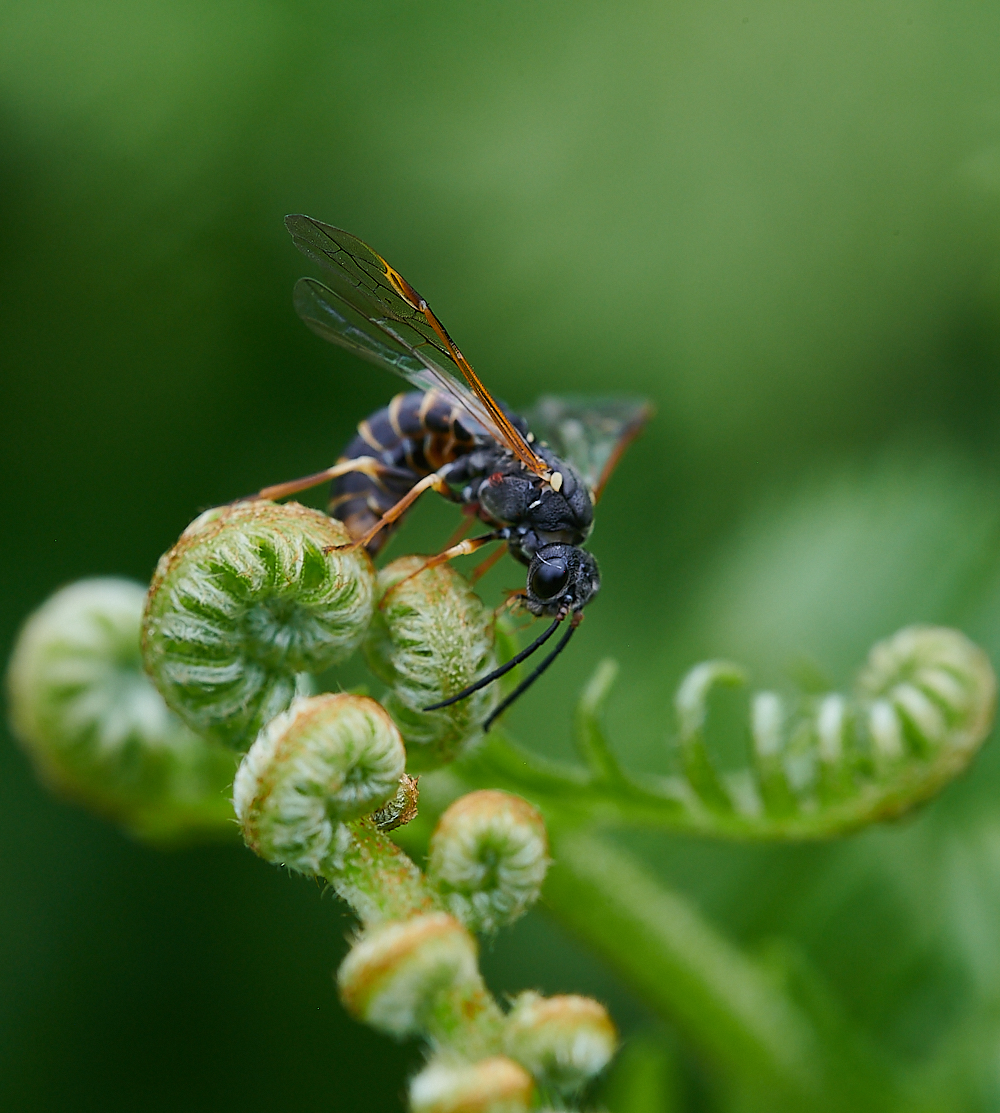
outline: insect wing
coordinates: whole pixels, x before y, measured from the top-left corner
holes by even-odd
[[[540,398],[526,416],[531,431],[538,440],[547,443],[555,453],[576,469],[590,488],[596,502],[625,449],[641,431],[653,413],[653,407],[648,401],[636,398],[610,398],[547,395]]]
[[[359,239],[342,230],[302,215],[291,215],[285,218],[285,224],[295,244],[302,253],[325,268],[330,276],[327,280],[340,297],[365,317],[390,320],[405,324],[427,344],[451,363],[451,356],[421,310],[411,303],[411,298],[419,304],[423,299],[385,260]]]
[[[545,476],[548,470],[494,400],[419,293],[402,276],[364,242],[346,232],[303,215],[289,215],[284,222],[298,249],[325,268],[330,278],[330,286],[304,279],[296,288],[296,308],[308,325],[321,335],[391,369],[422,389],[432,385],[456,400],[499,443],[506,447],[534,473]],[[389,349],[399,346],[422,365],[422,371],[407,370],[411,362],[372,354],[388,345]],[[348,322],[348,330],[330,324],[337,316]],[[367,332],[372,345],[359,344],[359,331]],[[451,368],[461,371],[460,379]]]
[[[361,313],[331,289],[314,279],[304,278],[296,283],[293,296],[295,309],[307,326],[319,336],[395,373],[420,390],[436,389],[461,404],[479,424],[483,425],[478,399],[466,388],[432,363],[415,345],[403,337],[398,323],[390,321],[380,322]]]

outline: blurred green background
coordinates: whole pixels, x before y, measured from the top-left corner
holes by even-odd
[[[872,641],[913,620],[958,624],[1000,660],[1000,7],[967,0],[623,3],[312,3],[305,0],[1,0],[0,7],[0,334],[3,340],[0,628],[3,657],[21,619],[63,582],[113,572],[147,580],[157,558],[199,509],[329,464],[360,417],[386,402],[399,383],[312,337],[291,311],[291,282],[309,269],[281,228],[285,212],[303,211],[365,237],[428,296],[488,384],[517,408],[543,390],[646,393],[659,413],[607,489],[593,540],[605,586],[572,650],[509,718],[513,733],[539,751],[568,754],[570,707],[590,668],[609,652],[624,666],[608,715],[616,745],[633,768],[663,768],[672,685],[701,656],[735,655],[762,684],[805,673],[845,684]],[[147,850],[40,789],[13,743],[0,746],[0,1109],[127,1111],[396,1108],[416,1054],[346,1020],[330,981],[351,924],[334,901],[232,846],[164,853]],[[989,745],[972,772],[915,820],[826,846],[746,848],[635,836],[627,844],[694,900],[721,930],[756,953],[779,946],[801,955],[855,1035],[917,1076],[932,1061],[959,1109],[1000,1109],[1000,756]],[[631,1039],[656,1022],[596,959],[536,913],[488,949],[484,965],[495,989],[574,990],[602,995]],[[391,553],[438,547],[455,520],[450,507],[428,504],[415,513]],[[683,1046],[686,1104],[698,1108],[710,1065]],[[492,574],[492,590],[519,584],[509,563]]]

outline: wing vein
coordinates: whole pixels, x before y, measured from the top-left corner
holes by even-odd
[[[334,278],[333,288],[313,279],[302,279],[296,284],[295,307],[300,316],[318,335],[394,372],[421,389],[438,388],[463,407],[485,432],[537,474],[546,477],[550,471],[495,401],[424,300],[406,280],[364,242],[346,232],[299,214],[286,217],[286,226],[299,250],[326,269]],[[421,338],[414,342],[388,322],[392,321]],[[461,372],[461,378],[427,350],[431,350]],[[404,358],[411,355],[421,366],[417,369]]]

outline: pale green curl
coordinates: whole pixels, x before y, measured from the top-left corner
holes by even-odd
[[[374,572],[364,551],[336,551],[351,540],[340,522],[300,505],[253,501],[213,510],[202,515],[185,530],[177,544],[161,558],[151,585],[143,625],[143,649],[146,666],[166,700],[192,729],[243,750],[269,720],[289,706],[302,674],[316,673],[347,658],[359,644],[371,619],[374,597]]]
[[[966,768],[990,732],[996,709],[997,681],[986,655],[957,630],[931,626],[911,626],[874,645],[852,695],[833,692],[790,699],[772,690],[752,693],[749,708],[750,764],[744,771],[721,773],[711,757],[704,737],[709,697],[714,686],[740,684],[743,670],[726,662],[707,662],[694,667],[682,683],[675,700],[680,727],[678,739],[688,791],[685,801],[686,821],[708,833],[736,837],[825,837],[896,816],[931,797]],[[698,797],[702,806],[690,808],[688,802]]]
[[[123,824],[139,836],[160,842],[212,831],[227,834],[233,828],[228,789],[234,773],[232,753],[195,735],[170,711],[143,670],[139,642],[145,591],[141,585],[119,578],[85,579],[60,590],[29,618],[17,640],[7,677],[12,728],[43,779],[54,789]]]
[[[419,771],[432,769],[454,759],[480,732],[497,699],[493,684],[446,708],[426,713],[423,708],[456,694],[495,667],[493,616],[461,575],[448,565],[421,570],[425,557],[407,556],[394,561],[378,574],[379,604],[364,648],[370,669],[391,688],[382,701],[399,727],[407,748],[409,769]]]

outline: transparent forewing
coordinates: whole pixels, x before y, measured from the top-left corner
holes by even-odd
[[[624,451],[646,424],[653,412],[651,404],[643,399],[623,397],[549,396],[542,396],[526,415],[531,432],[580,473],[597,500]]]
[[[327,280],[337,294],[365,317],[405,323],[421,340],[451,364],[452,358],[445,345],[413,300],[418,304],[424,299],[385,260],[359,239],[342,230],[302,215],[291,215],[285,218],[286,227],[301,252],[325,268],[331,277]]]
[[[344,231],[302,215],[290,215],[284,222],[298,249],[324,267],[329,277],[329,285],[303,279],[296,287],[296,308],[308,325],[320,335],[398,373],[421,390],[433,386],[456,399],[487,432],[537,474],[547,474],[547,468],[496,403],[422,297],[398,272],[362,241]]]
[[[479,401],[463,384],[433,365],[412,342],[404,338],[398,322],[376,320],[361,313],[336,292],[317,280],[305,278],[296,283],[293,296],[295,309],[304,322],[319,336],[395,373],[420,390],[436,389],[455,399],[485,428],[489,429]]]

